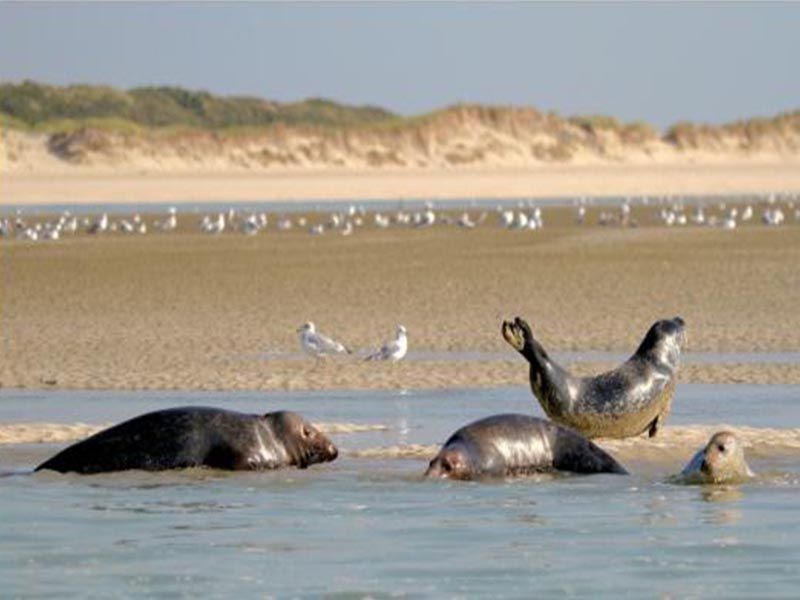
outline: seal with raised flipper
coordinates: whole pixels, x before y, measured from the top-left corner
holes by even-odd
[[[429,478],[443,478],[465,480],[494,477],[511,477],[543,472],[562,471],[580,473],[608,473],[627,474],[626,470],[611,456],[579,433],[543,419],[528,415],[516,414],[501,414],[482,419],[460,428],[448,439],[437,455],[430,463],[425,475]]]
[[[683,483],[718,484],[736,483],[748,480],[755,475],[746,462],[742,442],[732,431],[721,431],[714,434],[704,448],[698,451],[682,471],[679,478]]]
[[[196,467],[236,470],[274,469],[291,466],[303,469],[313,464],[331,461],[337,457],[338,451],[328,438],[297,413],[281,411],[258,415],[207,407],[179,407],[147,413],[102,431],[63,450],[37,467],[36,471],[45,469],[86,474],[137,469],[155,471]]]
[[[530,366],[529,374],[532,391],[546,413],[553,421],[576,430],[588,437],[627,438],[646,432],[653,438],[664,422],[669,412],[677,378],[681,352],[685,339],[683,318],[677,317],[658,321],[651,326],[635,353],[624,363],[615,369],[593,377],[575,377],[554,361],[533,335],[529,323],[518,317],[513,321],[503,321],[502,332],[504,339],[525,357]]]

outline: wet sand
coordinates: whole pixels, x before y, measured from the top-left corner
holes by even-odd
[[[486,225],[470,232],[454,227],[378,230],[368,226],[347,238],[334,233],[313,237],[303,231],[277,232],[273,226],[253,238],[231,233],[213,238],[195,233],[194,220],[183,219],[180,232],[170,234],[83,236],[45,244],[0,240],[0,384],[5,387],[93,389],[252,389],[257,390],[439,388],[527,385],[526,364],[500,337],[500,321],[519,314],[529,320],[542,343],[553,351],[598,351],[633,352],[650,324],[658,318],[682,315],[686,321],[691,352],[772,352],[800,350],[800,313],[796,305],[800,284],[800,227],[793,222],[777,229],[751,224],[731,232],[706,228],[643,227],[628,229],[574,226],[568,209],[547,209],[542,232],[514,232],[497,227],[491,214]],[[402,322],[408,329],[411,352],[486,352],[503,358],[480,360],[410,360],[397,364],[365,363],[357,356],[320,363],[299,355],[295,329],[307,319],[360,352],[376,347]],[[681,367],[681,382],[800,383],[800,364],[691,364]],[[583,363],[571,365],[578,373],[592,373],[612,365]],[[643,211],[639,222],[650,223]]]

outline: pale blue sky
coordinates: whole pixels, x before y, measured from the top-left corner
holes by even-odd
[[[627,120],[643,119],[662,127],[682,119],[717,122],[800,108],[800,3],[675,4],[612,3],[499,4],[349,3],[270,4],[266,3],[92,3],[40,4],[0,3],[0,81],[17,81],[27,78],[50,83],[103,83],[125,88],[151,84],[172,84],[224,94],[248,94],[284,101],[320,95],[348,103],[379,105],[404,114],[417,113],[461,101],[529,105],[567,115],[601,113]]]

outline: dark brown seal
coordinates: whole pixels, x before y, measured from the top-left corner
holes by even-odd
[[[741,482],[751,478],[754,474],[745,461],[743,446],[740,440],[734,433],[727,431],[722,431],[714,434],[704,448],[697,452],[681,473],[680,478],[685,483],[717,484]]]
[[[326,437],[298,414],[286,411],[257,415],[205,407],[182,407],[147,413],[100,432],[65,449],[38,466],[36,470],[48,469],[62,472],[95,473],[138,469],[154,471],[204,466],[218,469],[239,470],[272,469],[293,466],[303,469],[313,464],[335,460],[338,450]]]
[[[462,427],[449,438],[438,454],[430,463],[424,476],[466,480],[487,477],[505,477],[552,471],[566,471],[580,473],[610,473],[627,474],[626,470],[612,457],[600,448],[576,432],[536,417],[518,414],[503,414],[485,418]]]
[[[633,356],[616,369],[593,377],[574,377],[549,357],[543,346],[535,339],[527,322],[518,317],[513,322],[505,321],[502,326],[502,334],[506,341],[523,355],[530,364],[530,383],[533,393],[549,417],[558,423],[574,429],[590,438],[601,437],[622,438],[635,436],[647,431],[652,438],[664,422],[669,412],[674,391],[681,352],[685,339],[683,319],[679,317],[658,321],[652,325]]]

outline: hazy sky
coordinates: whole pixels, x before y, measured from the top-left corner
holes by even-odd
[[[462,101],[530,105],[567,115],[601,113],[627,120],[642,119],[661,126],[683,119],[716,122],[800,108],[800,3],[707,4],[555,3],[510,4],[336,3],[274,4],[262,3],[96,3],[40,4],[0,3],[0,79],[13,82],[28,78],[47,83],[103,83],[125,88],[150,84],[172,84],[224,94],[246,94],[287,101],[318,95],[349,103],[380,105],[407,115]]]

